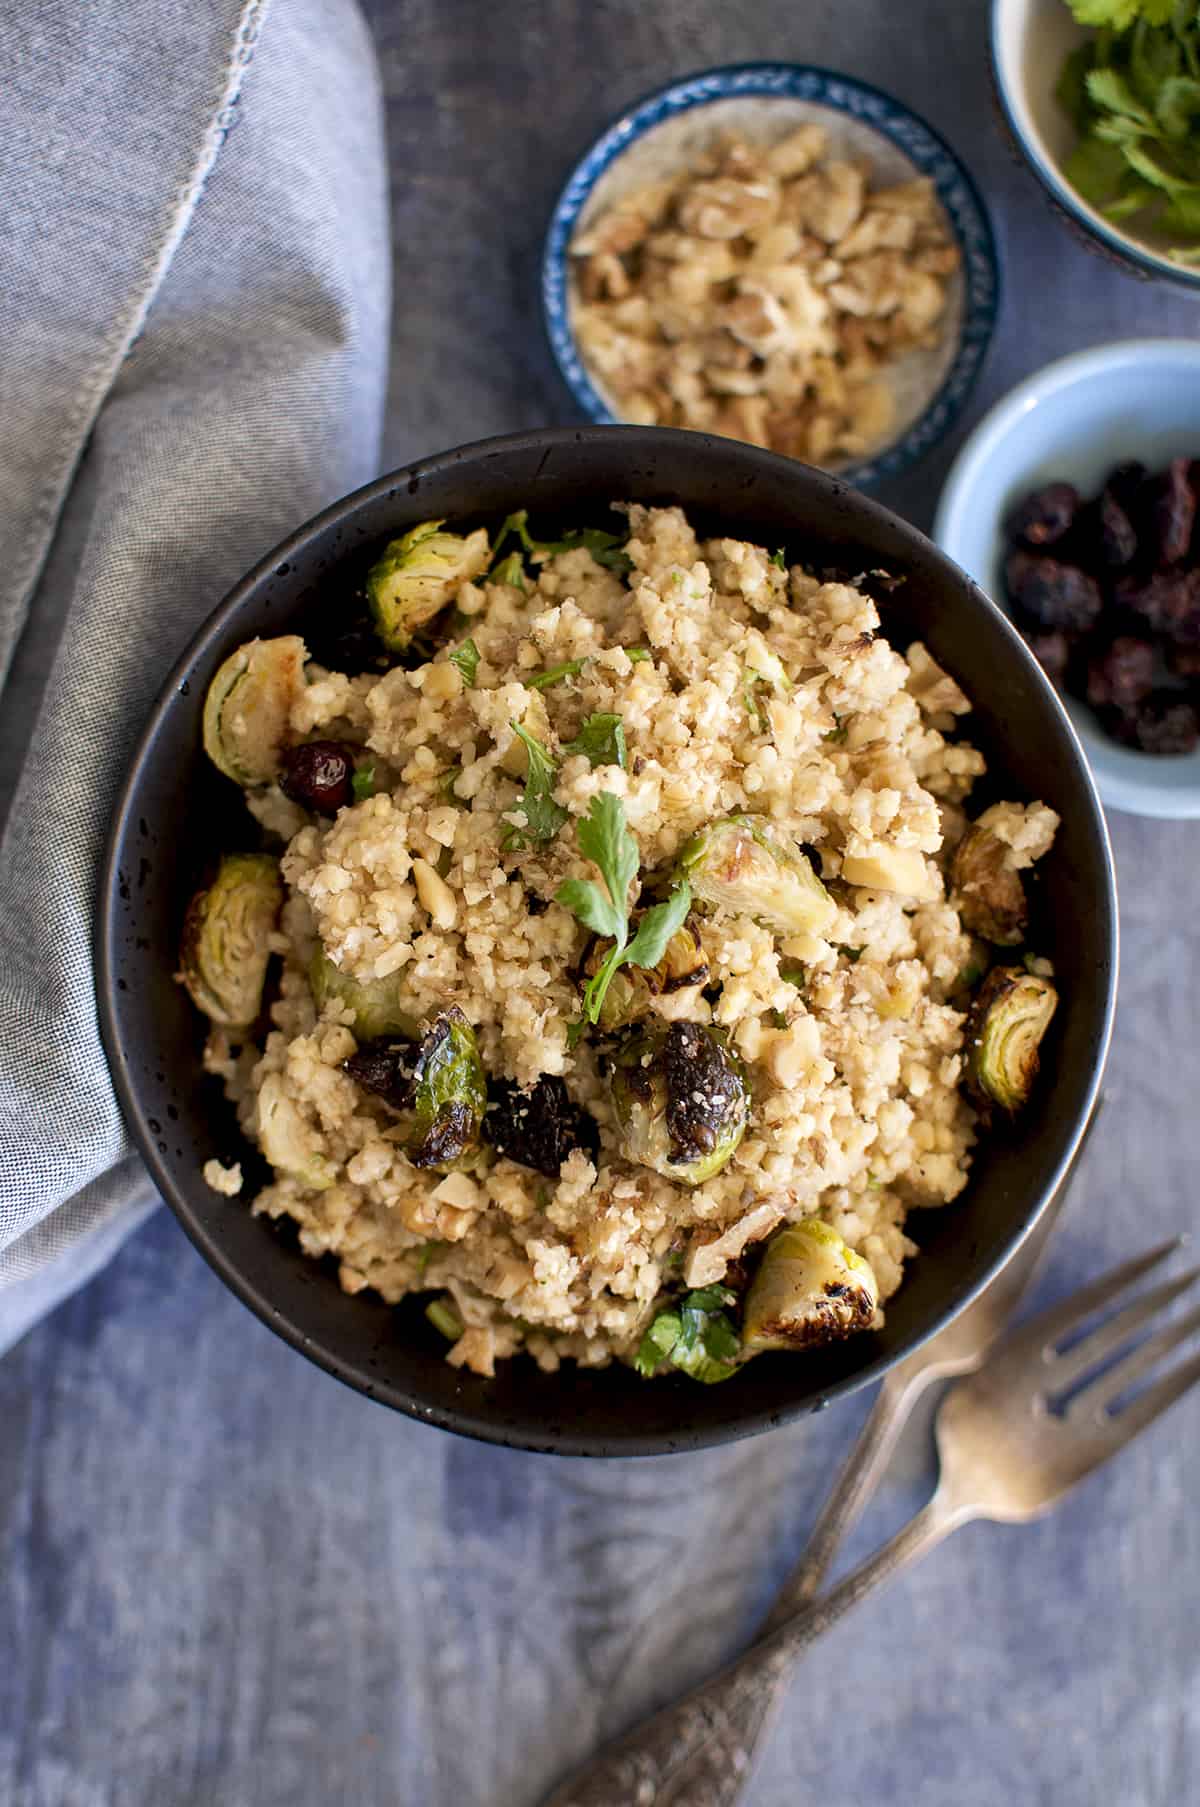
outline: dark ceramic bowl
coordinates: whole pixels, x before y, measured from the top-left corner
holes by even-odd
[[[791,1420],[875,1379],[954,1316],[1002,1266],[1048,1201],[1072,1154],[1096,1094],[1109,1038],[1115,993],[1117,928],[1113,869],[1101,812],[1076,736],[1048,683],[1001,612],[921,534],[832,476],[737,442],[656,428],[594,427],[528,432],[454,450],[369,485],[299,530],[245,578],[218,608],[173,670],[143,735],[115,817],[98,907],[99,1008],[104,1039],[128,1125],[161,1191],[206,1259],[247,1305],[297,1349],[359,1390],[419,1419],[480,1438],[540,1451],[610,1456],[682,1451],[745,1436]],[[292,1236],[206,1188],[199,1171],[209,1157],[258,1159],[240,1140],[230,1109],[200,1068],[201,1025],[174,975],[183,910],[206,862],[247,829],[243,811],[201,752],[201,709],[206,686],[222,659],[245,638],[312,626],[339,606],[366,554],[423,517],[494,526],[509,510],[528,504],[540,524],[602,522],[611,499],[682,503],[700,526],[787,548],[792,558],[854,572],[882,567],[906,580],[881,603],[886,632],[900,648],[919,635],[975,699],[972,736],[990,762],[989,794],[1046,798],[1064,821],[1038,890],[1036,945],[1055,959],[1064,997],[1034,1102],[1016,1127],[982,1143],[967,1191],[956,1205],[912,1215],[908,1229],[922,1247],[880,1331],[813,1354],[762,1356],[731,1382],[706,1388],[678,1376],[646,1383],[625,1367],[544,1375],[526,1358],[505,1365],[492,1381],[452,1369],[417,1300],[393,1310],[368,1294],[344,1296],[331,1269],[301,1256]]]

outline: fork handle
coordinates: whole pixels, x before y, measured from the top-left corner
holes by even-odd
[[[733,1807],[747,1781],[764,1726],[783,1696],[794,1661],[819,1637],[884,1580],[926,1552],[973,1514],[939,1492],[894,1538],[822,1598],[790,1617],[718,1674],[607,1747],[545,1799],[546,1807]]]
[[[862,1429],[825,1502],[799,1560],[783,1585],[763,1626],[763,1635],[771,1633],[816,1596],[841,1543],[876,1490],[919,1395],[939,1376],[928,1368],[907,1376],[896,1370],[884,1380]]]

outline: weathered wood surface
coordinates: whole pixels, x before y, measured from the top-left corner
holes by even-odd
[[[0,1807],[532,1807],[543,1787],[599,1740],[704,1671],[746,1636],[811,1521],[825,1476],[859,1423],[865,1402],[746,1446],[646,1465],[560,1462],[469,1445],[390,1416],[296,1358],[225,1292],[162,1212],[97,1282],[0,1362]],[[1123,277],[1089,256],[1056,224],[1002,142],[987,93],[983,5],[849,0],[829,8],[783,0],[726,7],[602,0],[587,5],[374,0],[392,127],[397,302],[388,461],[515,426],[573,418],[540,336],[535,264],[546,211],[569,162],[619,106],[667,77],[707,64],[775,55],[845,68],[915,104],[966,155],[992,204],[1008,268],[1004,319],[971,417],[1027,370],[1068,349],[1118,335],[1196,331],[1193,305]],[[809,1659],[748,1799],[749,1807],[796,1807],[809,1802],[1161,1807],[1200,1799],[1198,1638],[1200,1444],[1194,1400],[1046,1523],[1021,1530],[972,1527],[836,1633]],[[1124,975],[1108,1112],[1044,1283],[1050,1292],[1191,1221],[1200,1144],[1196,881],[1200,829],[1112,820],[1123,886]],[[857,1546],[889,1530],[931,1479],[928,1436],[919,1435]],[[927,524],[950,447],[886,498]]]

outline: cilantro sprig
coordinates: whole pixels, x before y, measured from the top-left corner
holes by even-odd
[[[725,1308],[734,1303],[735,1293],[723,1285],[714,1285],[688,1293],[676,1306],[658,1312],[646,1331],[634,1359],[635,1370],[645,1378],[652,1377],[665,1362],[703,1383],[710,1384],[729,1378],[735,1371],[741,1346],[739,1335]]]
[[[612,978],[623,964],[654,967],[661,959],[670,940],[684,922],[692,899],[689,883],[680,881],[665,902],[652,906],[643,915],[635,933],[631,937],[628,891],[639,869],[639,853],[636,840],[627,827],[622,800],[609,792],[592,797],[588,815],[578,822],[577,835],[580,852],[600,870],[603,886],[590,880],[568,879],[559,887],[555,899],[597,935],[611,940],[613,946],[584,990],[582,1025],[596,1022]]]
[[[551,687],[568,677],[576,675],[582,670],[586,662],[583,657],[561,663],[523,680],[527,687],[536,690],[543,690]]]
[[[582,548],[586,549],[598,564],[624,575],[632,568],[632,561],[623,549],[626,536],[598,528],[571,529],[558,540],[535,540],[528,530],[528,510],[521,509],[506,517],[493,543],[492,549],[493,561],[497,560],[501,550],[510,537],[515,537],[526,555],[540,553],[548,557]],[[498,580],[495,561],[490,575]],[[503,581],[513,582],[511,577]]]
[[[449,660],[458,670],[466,687],[474,687],[481,654],[472,638],[468,638],[449,655]]]
[[[526,828],[510,827],[503,838],[502,846],[505,851],[516,850],[553,839],[568,819],[570,813],[555,801],[553,792],[558,776],[557,765],[545,746],[519,723],[514,722],[510,725],[527,750],[528,762],[522,804]]]

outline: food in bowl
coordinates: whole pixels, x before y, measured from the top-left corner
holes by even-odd
[[[581,359],[619,417],[633,422],[706,429],[825,466],[870,454],[886,443],[896,422],[893,378],[903,360],[938,343],[947,312],[948,281],[960,264],[960,253],[934,188],[927,177],[875,188],[864,162],[830,155],[825,127],[812,121],[769,143],[726,134],[674,176],[628,193],[577,232],[569,247],[573,271],[572,325]]]
[[[1022,500],[1009,517],[1005,585],[1016,623],[1052,681],[1091,705],[1101,726],[1119,743],[1155,755],[1187,754],[1200,742],[1197,682],[1200,678],[1200,550],[1194,545],[1197,502],[1195,461],[1181,456],[1155,474],[1136,461],[1114,467],[1097,496],[1086,501],[1075,486],[1060,480],[1041,486]]]
[[[1030,868],[1050,848],[1059,820],[1043,803],[994,802],[971,823],[964,808],[985,761],[957,732],[970,700],[918,642],[899,653],[880,633],[879,572],[854,581],[813,573],[778,550],[727,537],[700,541],[680,509],[627,506],[623,533],[590,527],[538,541],[521,510],[492,534],[424,522],[389,544],[366,578],[375,636],[341,633],[360,652],[353,671],[317,663],[297,635],[248,642],[224,661],[207,692],[204,744],[279,852],[230,853],[190,908],[180,976],[211,1025],[205,1056],[271,1171],[252,1209],[296,1222],[305,1252],[335,1258],[346,1291],[432,1295],[427,1314],[450,1341],[449,1360],[484,1374],[522,1348],[550,1371],[565,1358],[721,1382],[764,1349],[804,1349],[875,1326],[916,1248],[903,1231],[909,1209],[949,1205],[962,1192],[981,1125],[1006,1133],[1029,1094],[1057,996],[1050,967],[1030,954]],[[210,1164],[208,1183],[234,1196],[244,1183],[235,1165]]]
[[[1080,24],[1101,28],[1065,57],[1056,93],[1078,136],[1063,172],[1082,197],[1112,221],[1163,239],[1169,261],[1192,268],[1200,265],[1200,147],[1196,123],[1200,113],[1200,17],[1195,6],[1167,0],[1070,0],[1070,9]]]

